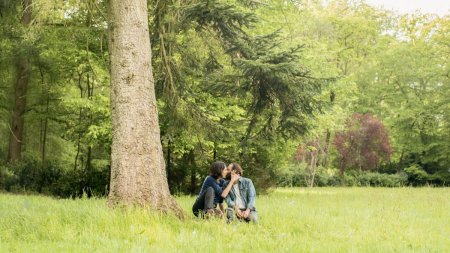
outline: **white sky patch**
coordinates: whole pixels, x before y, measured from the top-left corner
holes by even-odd
[[[377,7],[381,7],[388,10],[392,10],[401,14],[413,13],[417,10],[420,10],[421,13],[430,13],[440,15],[438,16],[450,15],[450,0],[364,0],[369,4]]]

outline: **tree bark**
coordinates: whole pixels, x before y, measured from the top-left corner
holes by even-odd
[[[172,143],[171,139],[168,140],[167,151],[167,166],[166,170],[167,176],[170,174],[171,170],[171,157],[172,147]]]
[[[24,115],[26,107],[26,96],[30,75],[30,67],[29,60],[27,55],[20,55],[18,59],[17,58],[16,69],[17,77],[15,85],[15,103],[12,115],[12,119],[10,129],[10,136],[8,157],[8,161],[13,162],[21,161],[21,154],[23,141],[24,119]],[[23,6],[23,12],[21,20],[22,25],[27,26],[31,25],[32,15],[32,0],[24,0],[22,4]]]
[[[136,205],[148,207],[165,212],[172,211],[181,218],[183,214],[182,210],[171,196],[169,191],[162,149],[154,84],[152,73],[150,40],[148,24],[147,1],[143,0],[109,0],[111,85],[112,135],[111,158],[111,180],[108,201],[110,206],[123,205],[127,206]]]

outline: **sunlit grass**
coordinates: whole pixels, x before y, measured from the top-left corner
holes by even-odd
[[[186,211],[188,217],[183,221],[138,209],[126,211],[107,209],[105,199],[56,200],[48,197],[0,194],[0,252],[219,252],[223,251],[246,252],[450,252],[450,188],[331,188],[297,189],[277,189],[269,194],[258,198],[257,205],[261,223],[257,226],[241,223],[235,223],[228,225],[222,220],[198,220],[191,215],[190,209],[195,197],[181,196],[176,199]]]

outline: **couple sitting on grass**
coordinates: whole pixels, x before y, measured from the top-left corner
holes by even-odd
[[[192,208],[194,215],[198,217],[223,217],[225,211],[223,201],[225,199],[227,204],[226,215],[228,223],[232,221],[236,218],[240,221],[252,222],[256,224],[258,222],[258,218],[255,206],[256,191],[252,182],[250,179],[242,177],[243,172],[241,166],[236,163],[231,163],[228,167],[224,162],[217,161],[210,165],[209,175],[204,181],[199,194]]]

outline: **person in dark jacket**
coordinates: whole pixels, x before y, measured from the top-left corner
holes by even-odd
[[[193,214],[198,217],[200,216],[203,217],[206,213],[206,216],[217,216],[222,217],[224,213],[223,201],[227,196],[230,191],[232,186],[234,182],[241,177],[238,175],[232,176],[230,179],[231,184],[225,186],[225,182],[224,178],[228,173],[226,164],[217,160],[216,162],[212,163],[209,170],[209,175],[205,179],[203,183],[199,194],[192,208]],[[220,209],[216,209],[219,204]]]

